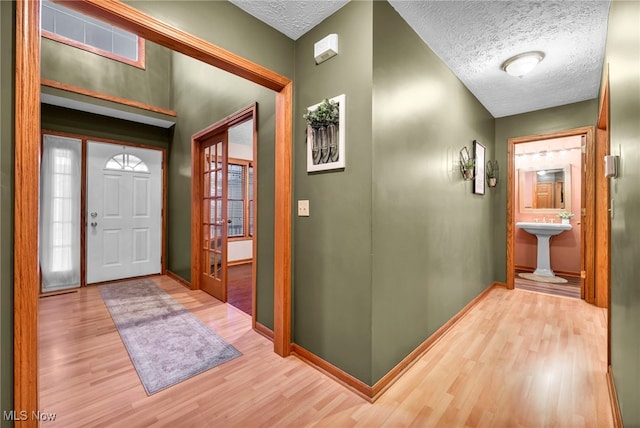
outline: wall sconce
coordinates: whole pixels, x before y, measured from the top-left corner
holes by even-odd
[[[459,155],[460,153],[459,159],[460,171],[462,176],[465,181],[469,181],[475,178],[475,158],[471,156],[467,147],[465,146],[460,150]]]
[[[490,188],[496,187],[499,179],[499,168],[497,160],[492,160],[494,161],[488,160],[486,166],[486,173],[487,183]]]

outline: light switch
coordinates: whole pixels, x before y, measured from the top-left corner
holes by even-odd
[[[298,216],[308,216],[310,215],[309,206],[309,200],[298,200]]]

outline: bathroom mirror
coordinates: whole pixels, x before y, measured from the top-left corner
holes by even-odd
[[[519,178],[518,182],[519,206],[521,213],[543,214],[547,214],[557,213],[564,210],[571,211],[571,164],[530,168],[522,168],[518,170],[518,174]]]

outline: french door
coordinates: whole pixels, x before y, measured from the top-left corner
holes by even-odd
[[[200,225],[200,249],[201,255],[198,272],[200,288],[217,299],[226,302],[227,246],[228,234],[227,221],[227,188],[228,170],[227,153],[228,139],[226,131],[205,138],[201,143],[200,150],[200,165],[202,166],[199,179],[201,184],[199,195],[202,214]]]

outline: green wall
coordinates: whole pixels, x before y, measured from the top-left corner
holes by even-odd
[[[227,116],[258,101],[258,213],[257,288],[257,322],[273,329],[273,242],[274,204],[275,93],[180,54],[171,54],[172,77],[170,87],[172,107],[178,115],[169,153],[168,213],[168,269],[190,281],[190,247],[191,135]],[[227,2],[178,1],[174,2],[130,2],[133,6],[161,20],[289,77],[293,77],[293,41]]]
[[[258,226],[257,273],[257,321],[273,329],[273,283],[274,167],[275,127],[275,97],[274,92],[180,54],[173,54],[174,77],[171,83],[174,100],[174,107],[178,114],[178,120],[170,147],[168,195],[168,211],[169,226],[168,231],[169,269],[186,280],[191,281],[191,247],[190,243],[191,211],[191,135],[228,116],[254,103],[258,102],[258,145],[257,168],[258,197],[257,222]]]
[[[593,99],[587,101],[516,115],[499,118],[495,120],[495,151],[501,170],[501,177],[498,185],[495,190],[493,229],[495,247],[494,248],[495,280],[501,282],[506,282],[506,235],[507,215],[506,211],[507,201],[507,147],[509,138],[540,134],[544,134],[587,126],[595,126],[597,118],[598,99]]]
[[[310,217],[298,217],[294,212],[293,340],[299,345],[366,383],[371,383],[371,170],[372,122],[372,2],[351,2],[296,41],[296,64],[294,126],[294,211],[299,199],[310,200]],[[306,172],[306,124],[302,116],[307,107],[340,94],[345,94],[346,116],[345,159],[346,165],[344,170],[310,173]],[[319,65],[314,64],[313,44],[332,32],[339,35],[339,55]]]
[[[142,69],[88,52],[84,50],[42,37],[41,52],[41,74],[43,78],[73,85],[114,96],[128,99],[167,109],[171,109],[170,89],[167,83],[171,76],[170,59],[171,51],[163,47],[147,41],[146,46],[146,68]]]
[[[13,2],[0,1],[0,184],[0,412],[13,409],[13,160],[14,122],[13,109],[15,60],[13,52],[15,34],[14,17],[15,10]],[[0,424],[3,428],[13,426],[13,423],[0,418]]]
[[[41,104],[41,129],[69,133],[144,145],[167,148],[171,138],[172,130],[100,115],[79,111],[57,106]]]
[[[231,3],[224,1],[194,1],[186,0],[164,1],[134,1],[128,0],[124,2],[174,27],[185,31],[252,61],[289,78],[293,78],[293,54],[294,42],[281,33],[243,11]]]
[[[640,171],[637,167],[640,161],[640,3],[631,1],[612,1],[610,11],[606,52],[606,61],[609,65],[610,93],[610,135],[611,153],[620,155],[620,177],[611,181],[611,197],[614,201],[614,217],[611,224],[611,361],[624,427],[640,427],[640,336],[637,331],[640,324],[640,288],[637,283],[640,276],[640,246],[637,232],[640,228]]]
[[[494,119],[488,112],[387,2],[374,2],[373,99],[373,258],[372,262],[373,294],[372,350],[373,358],[372,382],[376,382],[494,281],[493,254],[487,250],[493,247],[491,202],[495,197],[494,191],[487,188],[484,196],[472,194],[471,183],[463,180],[453,161],[463,145],[472,148],[472,141],[477,140],[487,147],[487,159],[493,159]]]

